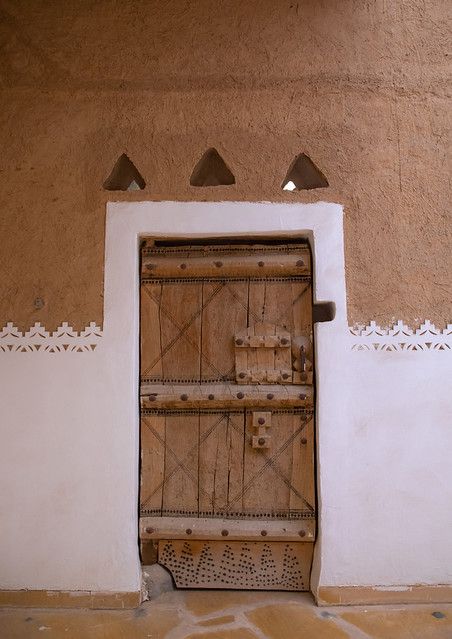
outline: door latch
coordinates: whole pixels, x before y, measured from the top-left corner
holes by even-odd
[[[252,426],[254,430],[254,434],[252,436],[252,448],[270,448],[271,437],[267,432],[271,425],[271,412],[252,412]]]

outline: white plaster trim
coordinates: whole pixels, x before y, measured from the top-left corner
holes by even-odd
[[[350,328],[352,339],[351,349],[358,351],[423,351],[430,350],[443,351],[452,349],[452,324],[448,324],[443,330],[439,329],[427,319],[415,330],[405,324],[400,320],[389,327],[381,327],[372,320],[369,325],[356,325]]]
[[[23,333],[10,321],[0,332],[0,353],[18,352],[22,353],[39,352],[53,353],[72,352],[91,352],[95,350],[102,336],[102,331],[93,321],[79,333],[72,328],[67,322],[63,322],[56,330],[50,333],[38,321],[29,330]]]
[[[227,202],[118,202],[107,204],[106,230],[104,348],[115,347],[115,366],[121,366],[116,383],[116,393],[121,395],[123,413],[136,459],[134,497],[138,495],[138,476],[139,414],[137,401],[139,373],[139,246],[141,237],[148,236],[156,238],[287,237],[303,237],[309,239],[313,255],[313,302],[331,301],[335,303],[336,315],[333,321],[314,325],[317,372],[321,371],[321,383],[317,388],[316,430],[326,436],[336,414],[335,399],[345,383],[341,364],[349,347],[347,321],[342,206],[333,203],[295,204]],[[322,480],[318,475],[319,530],[310,585],[314,591],[319,583],[322,561]]]

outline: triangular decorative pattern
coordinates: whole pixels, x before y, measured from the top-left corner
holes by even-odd
[[[128,191],[141,190],[145,188],[146,182],[134,164],[124,152],[118,159],[113,168],[110,174],[103,184],[103,189],[111,191]]]
[[[430,320],[425,320],[417,329],[413,329],[400,320],[388,327],[380,327],[375,321],[371,321],[368,325],[358,324],[350,328],[350,334],[352,338],[352,350],[359,351],[367,350],[382,351],[422,351],[439,350],[446,351],[452,349],[452,324],[448,324],[444,329],[438,329]]]
[[[304,591],[308,588],[312,549],[312,544],[294,543],[279,543],[273,544],[254,542],[231,542],[164,540],[159,543],[159,562],[171,572],[178,588],[212,588],[231,589]]]
[[[39,351],[49,353],[80,352],[93,352],[102,338],[103,332],[93,321],[79,333],[72,328],[67,322],[63,322],[56,330],[50,333],[38,321],[29,330],[23,333],[10,321],[0,332],[0,353],[15,352],[35,353]]]
[[[367,325],[357,324],[349,328],[349,335],[351,339],[351,349],[355,351],[384,351],[388,352],[409,351],[447,351],[452,350],[452,324],[447,324],[446,328],[440,329],[427,319],[415,330],[400,320],[387,327],[381,327],[373,320]],[[15,352],[45,352],[50,353],[69,352],[93,352],[103,337],[103,330],[93,321],[80,332],[75,331],[68,322],[63,322],[52,334],[43,327],[38,321],[25,332],[20,331],[12,322],[8,322],[0,331],[0,353]]]
[[[235,177],[223,159],[215,148],[209,148],[203,155],[194,168],[190,180],[190,185],[200,187],[230,185],[235,184]]]
[[[329,186],[328,180],[307,154],[302,153],[294,158],[284,179],[282,185],[282,189],[290,191],[301,190],[309,190],[319,188],[325,188]]]

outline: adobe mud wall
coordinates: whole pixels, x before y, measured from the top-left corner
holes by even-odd
[[[0,228],[3,246],[0,255],[0,325],[12,320],[22,330],[39,321],[51,330],[66,319],[78,330],[91,321],[102,324],[105,205],[108,200],[228,200],[309,202],[322,201],[341,202],[345,208],[345,237],[349,323],[403,319],[412,325],[427,317],[442,327],[450,318],[452,260],[447,157],[447,1],[437,0],[336,2],[331,0],[227,2],[200,0],[196,2],[108,1],[0,0],[0,180]],[[216,146],[235,175],[235,186],[199,188],[189,186],[190,171],[206,148]],[[329,179],[329,188],[291,193],[281,191],[281,183],[295,154],[306,152]],[[121,152],[127,152],[147,182],[145,190],[132,193],[104,192],[102,184]]]

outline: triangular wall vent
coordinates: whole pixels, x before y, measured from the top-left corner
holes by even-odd
[[[230,185],[235,184],[235,177],[215,148],[209,148],[203,155],[194,168],[190,180],[190,185],[195,186],[207,186]]]
[[[305,154],[299,154],[293,161],[282,184],[282,189],[290,191],[299,190],[308,190],[318,188],[323,188],[329,186],[327,179],[310,158]]]
[[[119,158],[113,168],[109,176],[105,181],[103,185],[104,189],[112,191],[125,191],[142,190],[146,185],[145,181],[133,163],[126,154],[123,153]]]

